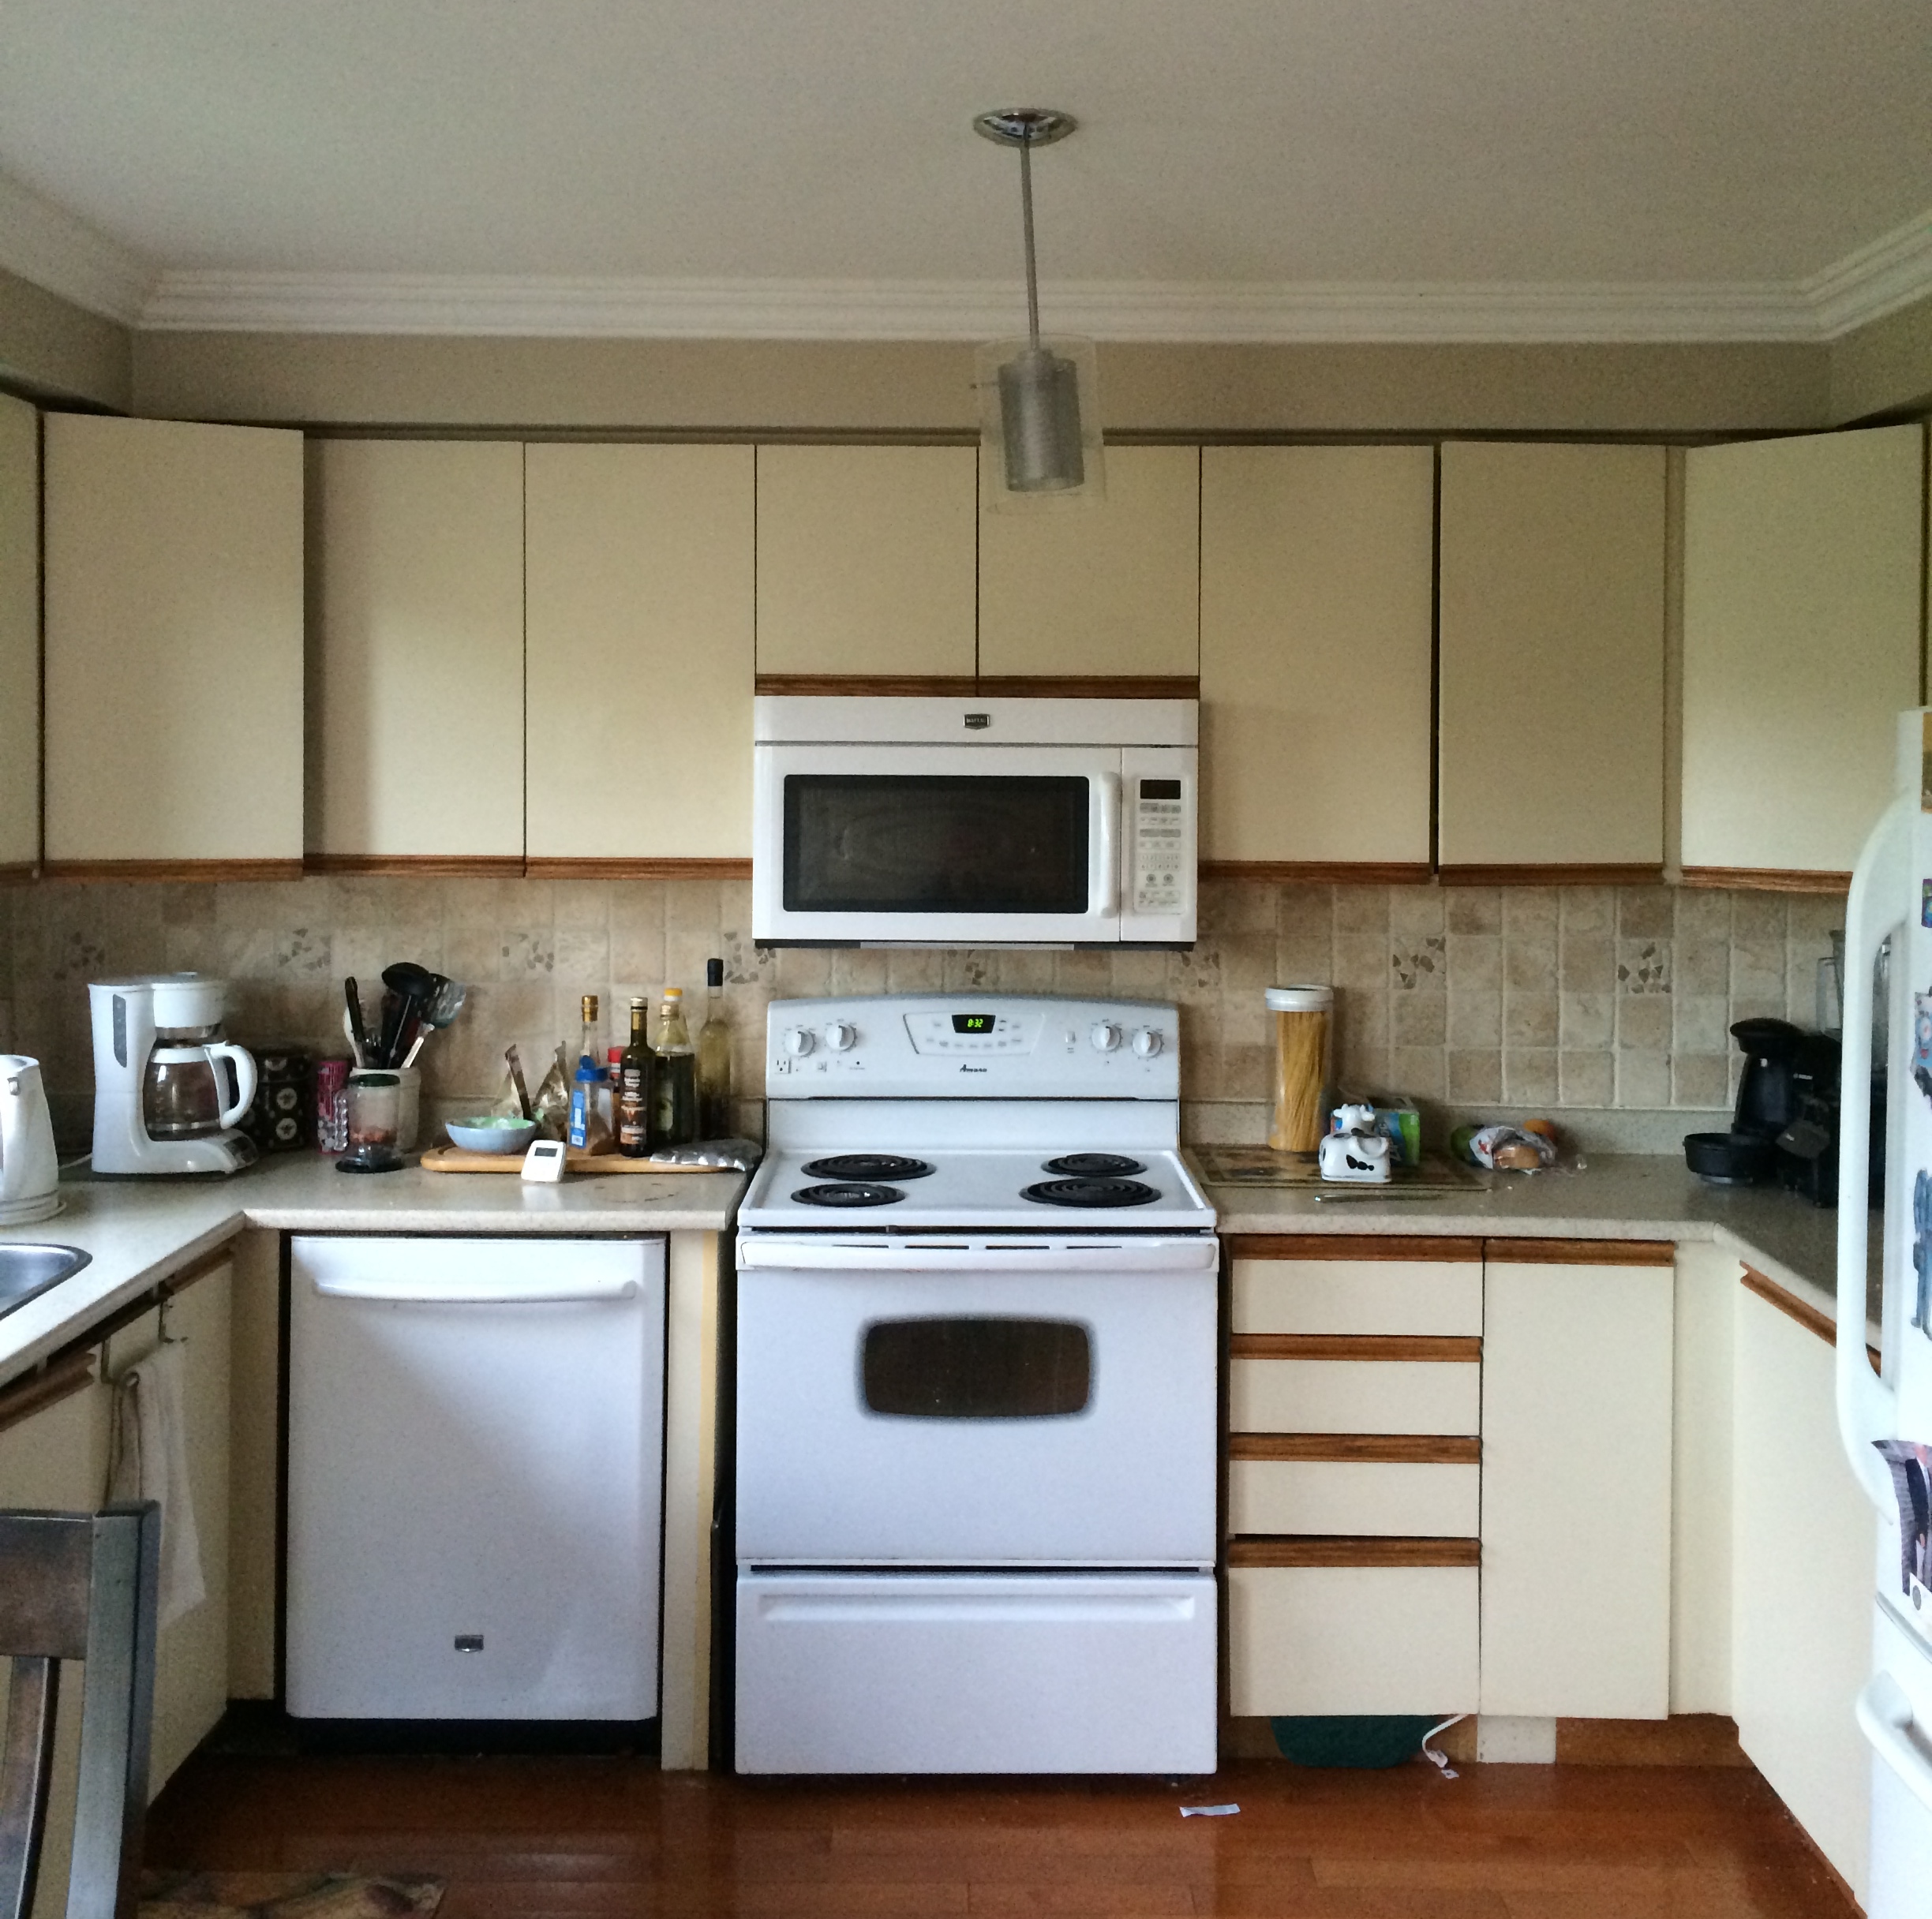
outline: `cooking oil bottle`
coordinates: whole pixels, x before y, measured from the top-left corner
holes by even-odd
[[[724,1009],[722,960],[714,957],[707,961],[706,1016],[696,1044],[698,1138],[708,1140],[724,1139],[733,1135],[731,1079],[731,1037]]]
[[[683,1011],[681,988],[667,986],[664,990],[657,1038],[653,1048],[650,1141],[652,1147],[687,1145],[698,1137],[695,1057]]]

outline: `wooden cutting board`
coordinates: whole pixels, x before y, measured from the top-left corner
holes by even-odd
[[[572,1149],[566,1152],[566,1174],[691,1174],[736,1172],[736,1168],[669,1164],[612,1153],[593,1154]],[[425,1152],[420,1162],[424,1170],[440,1173],[491,1173],[520,1176],[524,1157],[522,1152],[500,1154],[484,1154],[446,1145]]]

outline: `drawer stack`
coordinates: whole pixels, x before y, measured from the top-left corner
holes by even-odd
[[[1479,1240],[1356,1240],[1240,1236],[1232,1240],[1230,1432],[1227,1486],[1230,1708],[1236,1715],[1449,1713],[1477,1708],[1484,1249]]]

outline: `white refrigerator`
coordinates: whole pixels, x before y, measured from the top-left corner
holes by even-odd
[[[1867,1910],[1870,1919],[1919,1919],[1932,1909],[1932,708],[1900,716],[1896,795],[1860,854],[1847,907],[1843,1034],[1844,1081],[1838,1216],[1837,1393],[1840,1431],[1854,1472],[1878,1512],[1871,1674],[1856,1703],[1857,1719],[1871,1749],[1872,1826]],[[1863,1064],[1870,1057],[1875,956],[1890,939],[1881,1374],[1867,1362],[1868,1170],[1871,1147],[1869,1102],[1861,1096]]]

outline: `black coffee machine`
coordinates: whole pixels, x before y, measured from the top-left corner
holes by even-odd
[[[1818,1206],[1835,1205],[1837,1195],[1840,1046],[1834,1036],[1807,1032],[1782,1019],[1755,1018],[1739,1021],[1729,1029],[1746,1058],[1730,1132],[1686,1136],[1685,1157],[1690,1169],[1713,1184],[1748,1184],[1772,1179]]]

